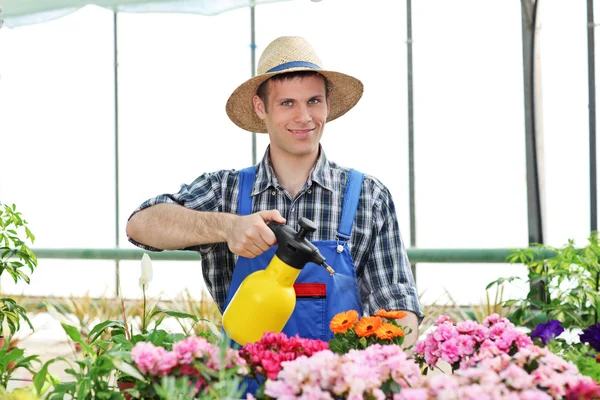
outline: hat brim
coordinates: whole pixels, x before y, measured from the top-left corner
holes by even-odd
[[[254,109],[253,102],[253,98],[256,94],[258,87],[265,81],[274,75],[298,71],[311,71],[318,72],[326,78],[330,86],[329,99],[330,111],[326,122],[332,121],[343,115],[355,106],[362,96],[363,90],[363,85],[361,81],[351,76],[338,72],[323,70],[318,70],[307,68],[291,68],[284,71],[263,74],[252,78],[245,82],[233,91],[226,104],[226,111],[230,119],[239,127],[250,132],[263,133],[267,133],[267,128],[263,120],[258,117]]]

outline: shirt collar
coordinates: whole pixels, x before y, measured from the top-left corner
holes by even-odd
[[[257,165],[256,176],[251,195],[254,196],[263,192],[269,188],[281,189],[282,187],[277,178],[272,168],[269,154],[270,146],[268,146],[261,162]],[[310,187],[313,182],[318,184],[328,190],[333,191],[331,172],[331,168],[324,151],[320,145],[319,150],[319,156],[314,166],[309,175],[306,185]]]

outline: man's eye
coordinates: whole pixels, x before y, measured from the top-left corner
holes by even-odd
[[[320,100],[318,99],[311,99],[310,101],[309,99],[309,104],[316,104],[320,103]]]
[[[285,101],[281,103],[283,106],[290,106],[292,105],[292,101]]]

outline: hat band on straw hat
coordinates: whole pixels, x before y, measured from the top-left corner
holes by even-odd
[[[304,67],[312,69],[320,70],[323,69],[319,66],[313,63],[302,61],[293,61],[291,62],[287,62],[276,66],[268,70],[266,73],[278,72],[286,69]]]

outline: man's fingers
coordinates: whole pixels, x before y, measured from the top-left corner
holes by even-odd
[[[276,243],[276,240],[274,235],[272,231],[268,228],[265,230],[260,232],[260,236],[257,241],[253,243],[263,252],[267,251],[270,247]]]
[[[264,222],[274,221],[283,224],[287,221],[283,218],[278,210],[275,209],[273,210],[260,211],[258,214],[260,215]],[[272,230],[265,225],[264,229],[259,230],[260,237],[268,247],[275,245],[277,242],[275,235]],[[268,248],[263,250],[266,251]]]
[[[286,220],[283,218],[278,210],[267,210],[265,211],[260,211],[259,214],[263,219],[265,222],[269,221],[273,221],[285,224]]]
[[[270,247],[276,244],[278,242],[274,233],[270,228],[266,227],[266,229],[260,231],[261,238],[262,242],[268,247],[265,250],[265,251]]]
[[[267,222],[271,221],[275,221],[279,223],[285,223],[285,219],[281,215],[278,210],[263,211],[247,216],[241,217],[238,224],[235,229],[236,235],[228,242],[230,250],[236,254],[248,258],[253,258],[263,253],[278,242],[272,230],[268,227]]]
[[[256,244],[252,243],[248,245],[249,246],[245,249],[251,254],[251,256],[247,258],[253,258],[263,253],[264,251],[259,248]]]

